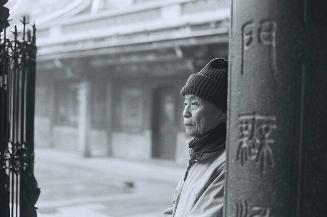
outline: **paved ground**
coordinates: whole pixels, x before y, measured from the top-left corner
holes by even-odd
[[[69,153],[52,149],[41,148],[36,150],[36,156],[35,173],[41,188],[41,195],[37,204],[39,217],[157,217],[169,205],[176,182],[184,170],[184,167],[177,166],[169,162],[151,161],[152,162],[129,161],[116,159],[102,158],[83,158],[76,154]]]

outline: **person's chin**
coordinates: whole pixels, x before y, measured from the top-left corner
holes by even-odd
[[[193,137],[197,134],[196,133],[194,130],[190,129],[186,129],[185,133],[186,131],[186,136]]]

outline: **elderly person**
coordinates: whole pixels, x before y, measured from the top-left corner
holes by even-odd
[[[184,108],[183,115],[184,123],[187,135],[193,137],[189,144],[190,152],[190,157],[189,164],[184,175],[178,184],[174,195],[172,207],[164,212],[165,215],[173,217],[223,217],[225,162],[226,119],[227,101],[227,85],[228,63],[225,59],[217,58],[210,61],[200,72],[190,75],[185,85],[181,90],[181,93],[184,98]]]

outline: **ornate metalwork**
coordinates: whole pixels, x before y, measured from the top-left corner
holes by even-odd
[[[20,174],[21,172],[26,170],[28,165],[27,160],[27,150],[26,145],[22,144],[13,144],[9,143],[9,147],[6,149],[4,153],[0,153],[2,155],[0,158],[2,169],[9,170],[7,171],[12,171],[17,174]]]
[[[34,206],[39,195],[40,191],[37,186],[33,171],[34,153],[34,125],[35,83],[35,59],[36,55],[35,36],[35,25],[32,31],[26,29],[25,17],[22,21],[23,28],[23,32],[18,32],[15,25],[12,38],[7,38],[7,34],[6,29],[3,29],[0,39],[0,118],[0,194],[1,201],[0,204],[0,216],[9,217],[36,217],[36,210]]]

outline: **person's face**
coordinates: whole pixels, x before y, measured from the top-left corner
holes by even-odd
[[[187,136],[191,136],[196,137],[202,135],[212,129],[219,125],[221,122],[225,121],[225,115],[222,110],[203,99],[194,95],[185,95],[184,102],[183,118]]]

